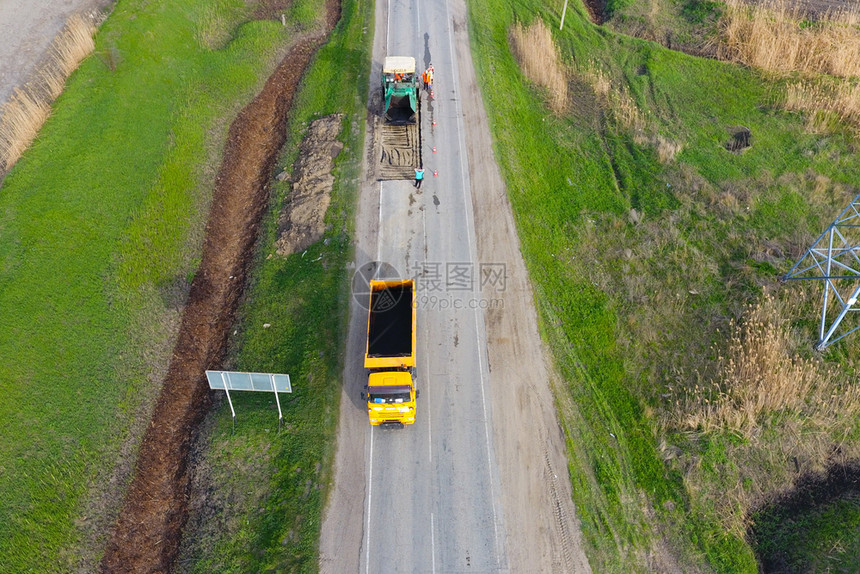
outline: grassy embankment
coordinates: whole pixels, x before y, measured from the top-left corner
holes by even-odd
[[[355,200],[361,169],[369,67],[373,4],[369,2],[345,2],[341,22],[326,45],[321,48],[302,84],[288,125],[289,138],[278,164],[290,172],[308,125],[314,118],[334,113],[345,114],[340,138],[345,147],[336,160],[335,180],[324,239],[303,252],[285,258],[275,254],[277,219],[291,185],[272,180],[273,195],[253,272],[254,279],[242,307],[229,364],[237,370],[290,373],[294,392],[281,398],[285,427],[277,434],[277,409],[271,394],[239,393],[233,396],[238,422],[234,435],[227,401],[209,418],[202,440],[205,449],[199,461],[197,484],[207,497],[192,513],[180,561],[179,572],[211,572],[316,571],[321,514],[330,480],[339,400],[349,287],[345,267],[350,255]]]
[[[572,483],[592,567],[601,572],[647,571],[676,559],[684,571],[756,572],[756,556],[745,538],[752,512],[775,493],[790,488],[795,477],[860,453],[859,398],[850,383],[856,364],[844,342],[821,357],[813,355],[819,293],[813,286],[777,284],[779,277],[855,194],[860,169],[854,136],[832,109],[807,110],[805,115],[785,111],[791,79],[770,79],[759,72],[712,60],[699,59],[593,27],[579,4],[569,4],[564,31],[558,32],[559,11],[535,2],[470,1],[470,34],[499,158],[516,217],[524,254],[535,288],[542,333],[552,349],[561,378],[557,395],[568,442]],[[740,125],[752,131],[752,146],[735,154],[725,148]],[[511,51],[524,62],[537,51],[538,72],[521,68]],[[542,16],[553,31],[516,27],[516,23],[530,24]],[[553,89],[559,73],[567,78],[567,93],[560,99]],[[528,38],[513,51],[518,34]]]
[[[0,192],[0,306],[4,313],[0,335],[0,421],[0,554],[5,572],[69,572],[79,565],[91,569],[101,550],[100,545],[122,495],[124,474],[112,472],[122,453],[134,452],[134,438],[143,430],[154,391],[166,367],[184,298],[198,261],[208,204],[229,121],[260,87],[297,28],[273,21],[248,21],[253,7],[240,0],[120,1],[96,37],[95,54],[84,61],[69,81],[37,139],[8,175]]]

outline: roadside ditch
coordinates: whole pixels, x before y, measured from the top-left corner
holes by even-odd
[[[188,518],[191,470],[189,457],[196,432],[210,405],[210,393],[203,371],[220,365],[253,257],[260,224],[269,203],[268,184],[280,150],[284,143],[291,104],[304,73],[317,49],[324,43],[340,17],[340,0],[326,0],[326,30],[299,39],[252,102],[241,111],[230,127],[223,160],[216,182],[200,265],[192,283],[179,334],[162,388],[138,455],[134,476],[100,566],[101,572],[171,572],[179,551],[182,530]]]

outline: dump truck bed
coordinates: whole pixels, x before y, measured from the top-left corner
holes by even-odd
[[[414,282],[410,280],[380,281],[375,280],[370,282],[371,289],[368,324],[368,338],[365,359],[365,368],[371,369],[400,368],[415,367],[416,326]]]

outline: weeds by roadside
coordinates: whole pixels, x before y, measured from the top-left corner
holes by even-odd
[[[93,51],[94,47],[93,37],[96,31],[98,22],[93,21],[79,15],[73,15],[69,20],[60,35],[55,41],[52,49],[54,57],[53,61],[56,67],[56,72],[51,75],[58,79],[60,73],[65,79],[75,71],[81,61]],[[56,89],[60,85],[55,82],[49,92],[52,97],[56,98],[61,91]],[[52,73],[46,69],[45,74]]]
[[[769,294],[746,306],[741,319],[729,321],[726,348],[712,347],[713,363],[686,373],[679,370],[671,387],[681,396],[668,413],[666,435],[676,442],[688,442],[687,452],[699,452],[701,458],[686,455],[674,464],[683,472],[686,487],[697,494],[698,504],[714,509],[727,529],[742,537],[747,531],[756,508],[791,485],[794,475],[821,472],[831,464],[858,456],[860,448],[847,438],[855,433],[860,412],[860,389],[848,373],[830,363],[801,352],[797,335],[792,332],[792,319],[806,313],[816,290],[804,289],[779,298]],[[674,457],[673,448],[664,440],[661,450],[667,460]]]
[[[622,82],[614,81],[594,60],[570,70],[564,64],[551,33],[542,19],[538,18],[529,27],[517,22],[511,29],[509,40],[512,52],[526,78],[545,90],[549,107],[555,114],[562,114],[571,106],[570,87],[571,81],[578,79],[591,87],[595,99],[617,126],[628,132],[637,144],[654,148],[661,163],[670,163],[683,148],[683,144],[658,133],[654,122],[649,122],[645,114]]]
[[[675,157],[684,147],[683,143],[671,139],[659,133],[654,122],[649,120],[623,83],[612,80],[609,75],[593,60],[575,70],[575,74],[592,87],[595,97],[618,127],[627,132],[637,145],[654,147],[660,164],[667,164],[673,161]]]
[[[860,11],[855,8],[826,14],[815,21],[810,21],[799,4],[783,0],[772,0],[759,4],[752,4],[738,0],[728,0],[720,25],[721,35],[717,43],[717,57],[757,67],[769,72],[782,73],[797,71],[808,73],[823,73],[844,77],[855,77],[860,75],[860,30],[857,25],[860,20]]]
[[[50,114],[50,104],[40,97],[34,96],[28,91],[19,88],[15,90],[8,103],[3,106],[0,121],[0,166],[4,169],[9,169],[27,148],[35,137],[38,131]]]
[[[511,29],[510,40],[512,50],[519,63],[524,74],[528,79],[546,90],[551,109],[556,113],[562,113],[569,103],[567,74],[549,30],[541,19],[537,19],[528,28],[518,23]]]
[[[806,114],[808,129],[813,132],[828,132],[837,131],[842,126],[846,126],[856,134],[860,136],[860,85],[847,82],[828,82],[824,80],[812,80],[792,83],[786,86],[785,95],[782,105],[787,110],[802,112]]]
[[[787,303],[767,294],[761,301],[748,305],[742,321],[730,320],[728,346],[724,354],[715,348],[717,373],[713,381],[707,383],[700,372],[696,378],[704,383],[687,390],[683,406],[676,414],[678,427],[704,432],[723,431],[735,432],[749,440],[760,433],[762,425],[775,423],[786,417],[799,419],[808,427],[832,436],[839,436],[849,431],[860,411],[860,387],[851,384],[832,367],[812,358],[799,355],[794,348],[796,341],[789,332],[788,319],[803,312],[799,305]]]

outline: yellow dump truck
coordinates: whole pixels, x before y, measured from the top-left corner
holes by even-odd
[[[367,343],[364,367],[370,371],[368,382],[361,396],[366,401],[370,424],[401,428],[405,425],[414,423],[418,393],[413,383],[413,374],[416,361],[416,295],[413,280],[371,280]]]

